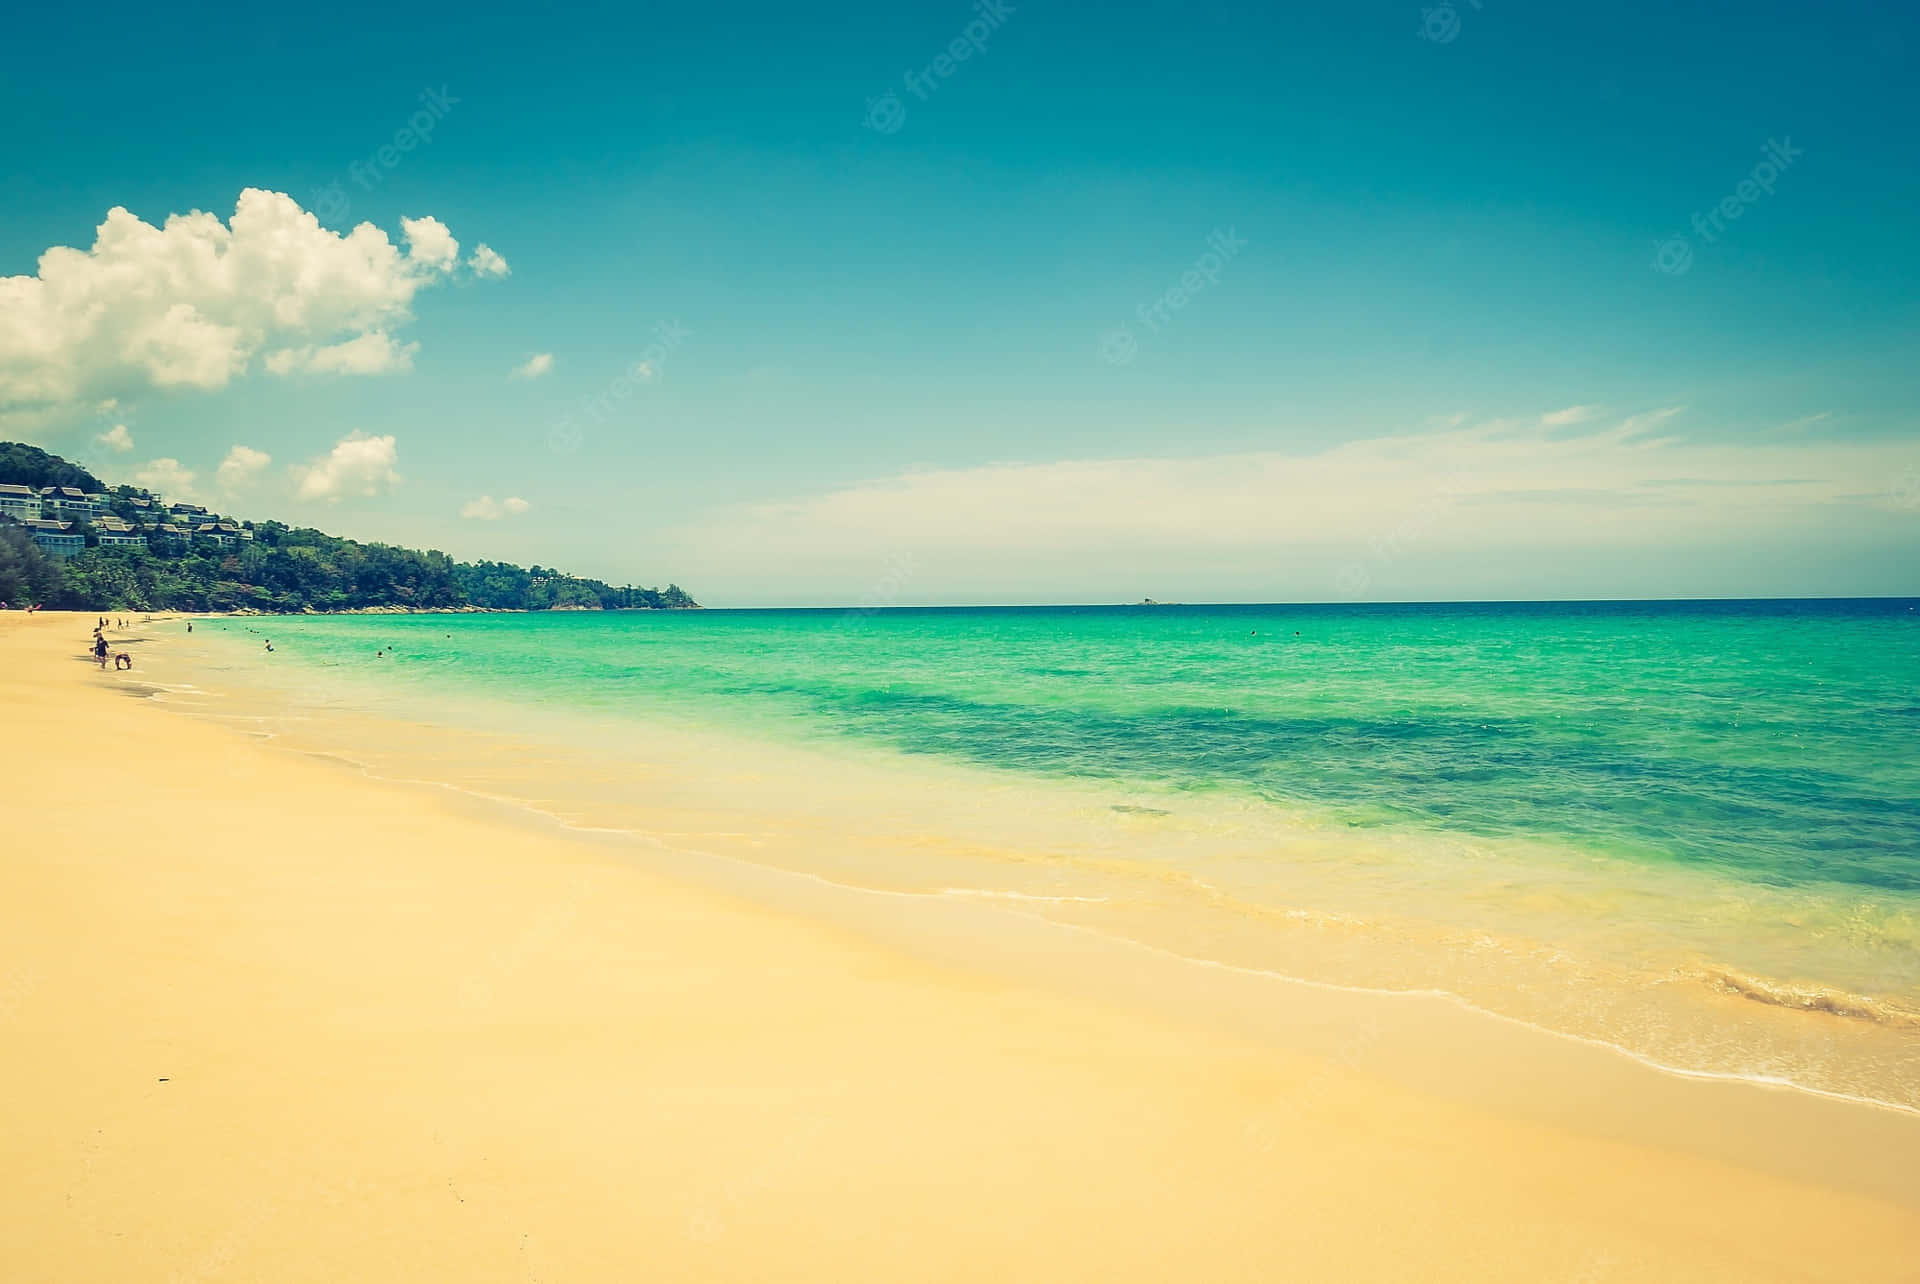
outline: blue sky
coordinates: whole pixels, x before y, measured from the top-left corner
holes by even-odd
[[[111,5],[17,16],[0,80],[0,277],[36,278],[49,246],[88,250],[114,206],[155,227],[196,209],[231,223],[244,188],[285,195],[247,234],[275,247],[276,285],[175,254],[170,241],[131,234],[60,290],[16,282],[0,325],[0,431],[85,459],[113,478],[165,478],[234,513],[651,583],[675,579],[714,604],[1920,592],[1919,360],[1920,21],[1902,4],[1537,6],[1453,4],[712,6],[168,11]],[[332,238],[364,221],[404,248],[403,219],[434,221],[370,283],[346,279]],[[180,299],[197,308],[223,358],[181,350]],[[440,90],[428,141],[379,155]],[[236,444],[270,461],[219,473]],[[935,62],[973,27],[965,61]],[[511,271],[474,267],[482,243]]]

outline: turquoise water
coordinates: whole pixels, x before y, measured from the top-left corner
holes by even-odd
[[[389,646],[406,678],[637,714],[672,712],[782,735],[848,737],[1025,772],[1146,782],[1179,790],[1238,792],[1322,810],[1355,825],[1401,824],[1480,835],[1549,838],[1647,861],[1699,865],[1752,882],[1920,890],[1920,614],[1909,600],[1727,603],[801,611],[295,618],[259,622],[285,656],[357,665]]]
[[[514,732],[518,710],[579,718],[588,767],[516,788],[506,767],[487,765],[485,791],[547,801],[570,817],[617,828],[731,770],[718,758],[668,779],[642,760],[666,728],[700,728],[882,772],[800,765],[746,772],[728,786],[744,807],[786,778],[805,777],[846,816],[880,817],[837,844],[800,843],[796,826],[746,854],[773,862],[804,849],[830,878],[936,892],[962,885],[1044,903],[1047,915],[1192,954],[1335,983],[1450,990],[1478,1005],[1684,1069],[1755,1076],[1920,1108],[1920,602],[1870,601],[987,609],[255,618],[208,622],[200,634],[255,671],[352,689],[350,705],[432,722],[438,710],[468,710],[467,724]],[[962,834],[983,855],[962,857],[929,836]],[[979,796],[971,812],[948,808],[954,794]]]

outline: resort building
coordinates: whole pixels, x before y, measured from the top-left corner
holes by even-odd
[[[190,532],[171,523],[161,523],[150,529],[149,546],[155,548],[173,552],[177,552],[186,548],[190,540]]]
[[[48,486],[40,491],[43,514],[51,518],[56,513],[64,517],[92,519],[104,509],[105,497],[101,495],[90,495],[74,487],[58,487]]]
[[[121,546],[146,547],[147,541],[146,535],[122,519],[115,517],[102,517],[93,524],[100,546]]]
[[[170,506],[169,513],[173,521],[193,527],[210,520],[211,515],[205,506],[182,503],[176,503]]]
[[[71,522],[43,519],[34,519],[25,523],[34,542],[50,555],[65,558],[74,556],[85,550],[85,537],[76,530]]]
[[[252,541],[254,537],[253,532],[230,522],[203,522],[194,529],[195,535],[210,538],[223,547],[229,547],[243,541]]]
[[[27,485],[10,484],[0,484],[0,516],[23,522],[40,519],[44,513],[40,493]]]

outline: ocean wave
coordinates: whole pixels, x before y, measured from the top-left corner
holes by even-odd
[[[1772,1006],[1811,1012],[1816,1012],[1888,1026],[1920,1029],[1920,1010],[1896,1000],[1859,994],[1815,984],[1797,984],[1774,981],[1715,967],[1697,974],[1695,978],[1718,992]]]

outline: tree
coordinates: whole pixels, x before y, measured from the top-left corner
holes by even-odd
[[[96,493],[106,490],[105,485],[85,468],[25,443],[0,442],[0,482],[26,485],[39,489],[51,486],[73,487],[88,493]]]
[[[0,525],[0,600],[16,606],[59,600],[63,589],[63,577],[59,567],[34,543],[27,529],[16,525]]]

